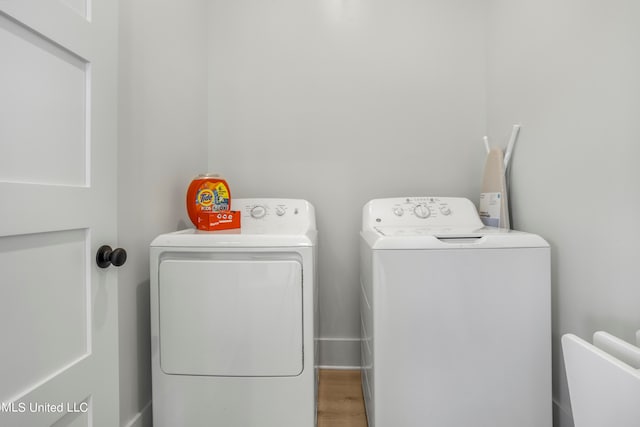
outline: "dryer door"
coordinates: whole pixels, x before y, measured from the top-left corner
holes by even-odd
[[[297,260],[200,260],[168,259],[160,262],[159,273],[159,341],[161,369],[168,374],[221,376],[297,376],[303,370],[302,326],[302,266]]]

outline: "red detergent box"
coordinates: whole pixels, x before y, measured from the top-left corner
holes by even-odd
[[[225,210],[221,211],[217,211],[206,213],[197,213],[197,222],[196,226],[198,230],[213,231],[217,230],[238,229],[241,227],[241,211],[236,211]]]

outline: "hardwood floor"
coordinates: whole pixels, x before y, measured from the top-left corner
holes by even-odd
[[[361,386],[360,370],[321,370],[319,378],[318,405],[318,427],[367,427],[366,417]]]

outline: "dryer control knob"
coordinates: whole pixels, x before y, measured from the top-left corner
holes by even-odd
[[[423,219],[428,218],[431,214],[430,209],[424,204],[419,204],[414,207],[414,214],[418,217]]]
[[[401,207],[394,207],[393,209],[393,213],[397,216],[399,217],[403,215],[404,213],[404,209]]]
[[[441,213],[446,216],[451,214],[451,212],[450,208],[446,206],[442,206],[440,209]]]
[[[282,216],[285,215],[286,211],[285,207],[283,206],[279,206],[277,207],[276,208],[276,213],[278,216]]]
[[[257,219],[263,218],[266,214],[266,210],[265,206],[261,205],[257,205],[253,207],[252,206],[250,213],[251,217]]]

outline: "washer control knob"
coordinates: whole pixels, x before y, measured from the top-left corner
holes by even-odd
[[[250,213],[250,214],[252,218],[259,219],[263,218],[266,214],[266,210],[265,206],[261,205],[257,205],[253,207],[252,206]]]
[[[284,206],[277,206],[275,211],[276,211],[277,216],[283,216],[286,212],[286,210]]]
[[[440,208],[440,212],[444,215],[446,216],[451,214],[451,211],[449,207],[447,206],[443,206],[441,207]]]
[[[418,217],[423,219],[428,218],[431,214],[430,209],[424,204],[419,204],[414,207],[414,214]]]
[[[393,208],[393,212],[397,217],[403,216],[404,212],[404,209],[401,207],[395,207]]]

